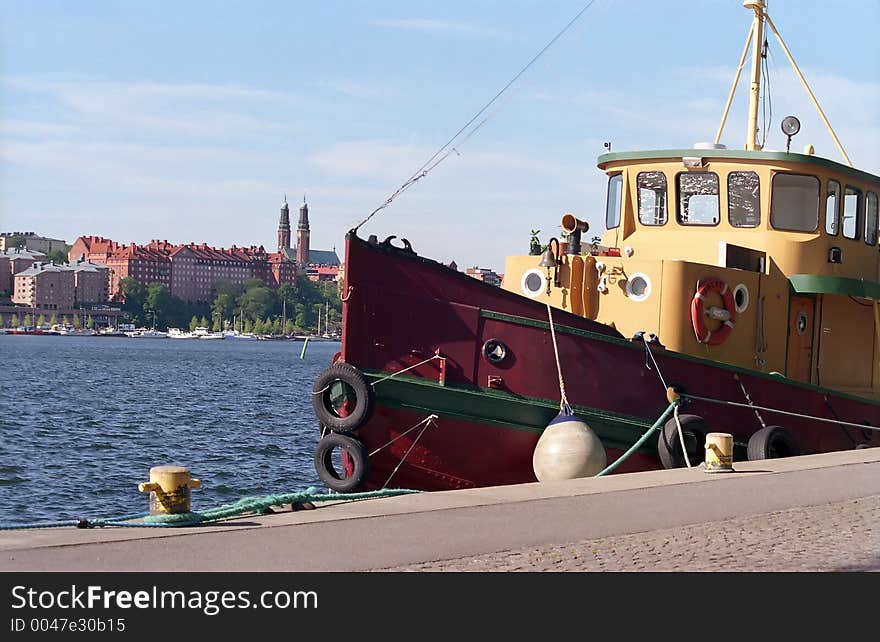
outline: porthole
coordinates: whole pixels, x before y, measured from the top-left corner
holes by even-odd
[[[808,325],[808,318],[805,312],[802,311],[798,313],[796,321],[796,331],[798,335],[803,336],[806,332]]]
[[[632,300],[638,302],[643,301],[650,296],[652,287],[650,278],[645,273],[634,273],[626,280],[626,295]]]
[[[542,292],[545,286],[545,278],[540,269],[532,269],[525,272],[521,280],[521,289],[523,294],[531,298],[537,298]]]
[[[738,284],[734,289],[733,294],[734,302],[737,313],[742,313],[749,307],[749,290],[745,284]]]
[[[505,359],[508,353],[506,345],[497,339],[493,338],[485,342],[483,346],[482,352],[487,361],[493,364],[499,364]]]

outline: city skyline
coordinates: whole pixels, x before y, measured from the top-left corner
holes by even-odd
[[[99,235],[128,243],[164,239],[226,247],[236,243],[274,249],[279,207],[286,194],[294,211],[303,193],[310,203],[312,246],[342,250],[346,231],[373,211],[487,102],[587,4],[586,0],[510,3],[488,0],[477,3],[375,2],[363,7],[337,1],[308,6],[268,1],[233,7],[194,2],[181,6],[158,2],[146,7],[108,2],[81,3],[74,14],[63,2],[3,3],[0,81],[5,103],[0,120],[0,229],[28,231],[72,241],[78,236]],[[594,163],[610,140],[614,151],[684,147],[714,139],[751,18],[739,0],[706,0],[695,11],[663,3],[597,0],[488,113],[487,122],[440,165],[362,228],[361,235],[407,237],[422,256],[503,272],[506,254],[527,254],[531,229],[540,229],[542,240],[558,234],[561,214],[570,211],[591,223],[591,234],[602,234],[605,179]],[[880,47],[875,35],[880,25],[880,3],[870,0],[847,2],[850,16],[828,21],[828,5],[817,1],[770,0],[768,10],[856,167],[880,174]],[[772,119],[766,132],[767,148],[785,149],[779,120],[794,113],[803,124],[792,151],[814,144],[817,155],[844,162],[775,39],[769,35]],[[744,139],[746,78],[742,78],[721,142],[740,149]]]

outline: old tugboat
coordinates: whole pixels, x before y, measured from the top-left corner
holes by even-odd
[[[880,445],[880,255],[878,251],[878,176],[854,168],[817,105],[847,164],[817,157],[809,145],[802,153],[761,150],[756,137],[765,28],[773,31],[815,104],[815,99],[767,13],[764,0],[747,0],[743,5],[755,14],[716,141],[689,148],[600,155],[597,166],[607,174],[606,233],[594,244],[586,241],[587,224],[571,214],[561,216],[562,234],[525,256],[508,256],[502,288],[484,284],[438,262],[417,256],[407,240],[359,238],[355,228],[346,237],[342,349],[314,384],[313,403],[322,431],[315,453],[316,470],[330,489],[342,492],[392,487],[437,490],[534,482],[549,458],[564,459],[569,443],[537,453],[542,437],[559,423],[572,423],[588,437],[583,455],[588,464],[566,474],[576,476],[621,472],[697,465],[702,461],[707,432],[732,434],[734,460],[772,458]],[[728,149],[718,143],[749,47],[753,50],[747,138],[744,150]],[[800,125],[790,116],[781,123],[790,144]]]

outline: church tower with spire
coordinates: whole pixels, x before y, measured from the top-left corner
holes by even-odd
[[[308,265],[310,253],[310,245],[309,247],[310,236],[308,214],[308,206],[304,196],[303,204],[300,208],[300,212],[296,235],[296,262],[299,267],[304,267]],[[288,240],[289,238],[289,225],[288,227]]]
[[[289,207],[285,195],[281,210],[278,232],[278,253],[284,253],[284,250],[290,248],[291,232],[289,213]]]

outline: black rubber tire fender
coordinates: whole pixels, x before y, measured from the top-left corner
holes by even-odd
[[[692,468],[705,460],[705,448],[706,436],[709,432],[708,425],[701,416],[689,414],[680,414],[679,419],[687,446],[693,443],[693,452],[689,449],[687,454]],[[658,438],[658,453],[664,468],[669,469],[686,467],[687,463],[684,457],[678,433],[678,427],[674,417],[668,420]],[[693,439],[688,439],[688,434],[693,435]]]
[[[781,426],[769,425],[753,433],[749,439],[747,446],[747,456],[749,461],[796,456],[800,454],[800,449],[794,437]]]
[[[372,412],[374,403],[373,390],[362,373],[353,365],[338,361],[330,366],[321,373],[314,383],[312,394],[312,402],[314,411],[320,425],[325,426],[336,433],[349,434],[355,431],[368,421]],[[330,397],[333,384],[338,381],[347,385],[354,394],[355,400],[355,406],[347,416],[342,417],[333,409]]]
[[[315,449],[314,462],[317,473],[326,486],[335,492],[346,493],[354,491],[362,484],[369,472],[369,455],[363,443],[355,438],[349,436],[331,432],[319,440]],[[337,471],[332,461],[333,451],[337,448],[343,450],[352,460],[352,475],[344,476],[342,471]]]

